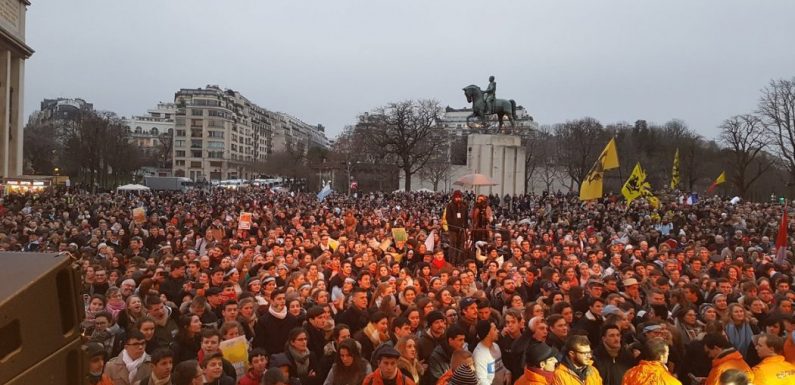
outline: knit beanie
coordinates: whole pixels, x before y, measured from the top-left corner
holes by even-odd
[[[477,377],[471,367],[466,365],[460,365],[455,371],[449,383],[451,385],[477,385],[478,383]]]

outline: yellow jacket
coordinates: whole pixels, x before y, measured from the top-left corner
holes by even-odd
[[[712,368],[706,380],[704,385],[719,385],[719,378],[722,373],[729,369],[736,369],[743,372],[748,376],[749,382],[753,382],[754,377],[751,369],[738,351],[734,350],[723,356],[719,356],[712,361]]]
[[[586,378],[584,382],[579,378],[579,376],[564,364],[559,364],[555,371],[552,385],[602,385],[603,383],[602,379],[597,369],[590,365],[587,367]]]
[[[767,385],[790,385],[795,384],[795,365],[785,361],[784,355],[775,355],[766,358],[759,364],[752,369],[754,377],[754,384]]]
[[[643,360],[637,365],[629,369],[625,374],[622,385],[682,385],[682,383],[672,375],[668,371],[667,367],[662,363],[658,361],[647,361]]]
[[[513,385],[550,385],[545,377],[540,374],[534,372],[525,368],[524,373]]]

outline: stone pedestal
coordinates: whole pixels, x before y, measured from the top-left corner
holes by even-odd
[[[497,194],[502,197],[507,194],[516,195],[525,193],[525,175],[526,169],[525,165],[526,153],[525,148],[521,144],[521,137],[512,135],[497,135],[469,134],[468,139],[468,149],[467,166],[472,173],[480,173],[491,177],[498,184],[494,186],[484,186],[474,187],[474,191],[479,194]]]

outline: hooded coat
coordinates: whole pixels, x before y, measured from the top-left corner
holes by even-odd
[[[667,367],[660,361],[648,361],[642,360],[638,365],[628,370],[625,374],[622,384],[625,385],[682,385],[682,383],[671,374],[668,371]]]

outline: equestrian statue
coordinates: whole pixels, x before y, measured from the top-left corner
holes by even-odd
[[[478,85],[470,85],[462,89],[465,95],[468,103],[472,103],[472,114],[467,117],[467,126],[471,128],[487,127],[487,121],[491,115],[496,115],[498,120],[498,127],[502,129],[503,123],[503,117],[507,117],[510,123],[512,129],[515,127],[516,113],[516,101],[496,98],[496,84],[494,76],[489,76],[489,84],[484,92]]]

